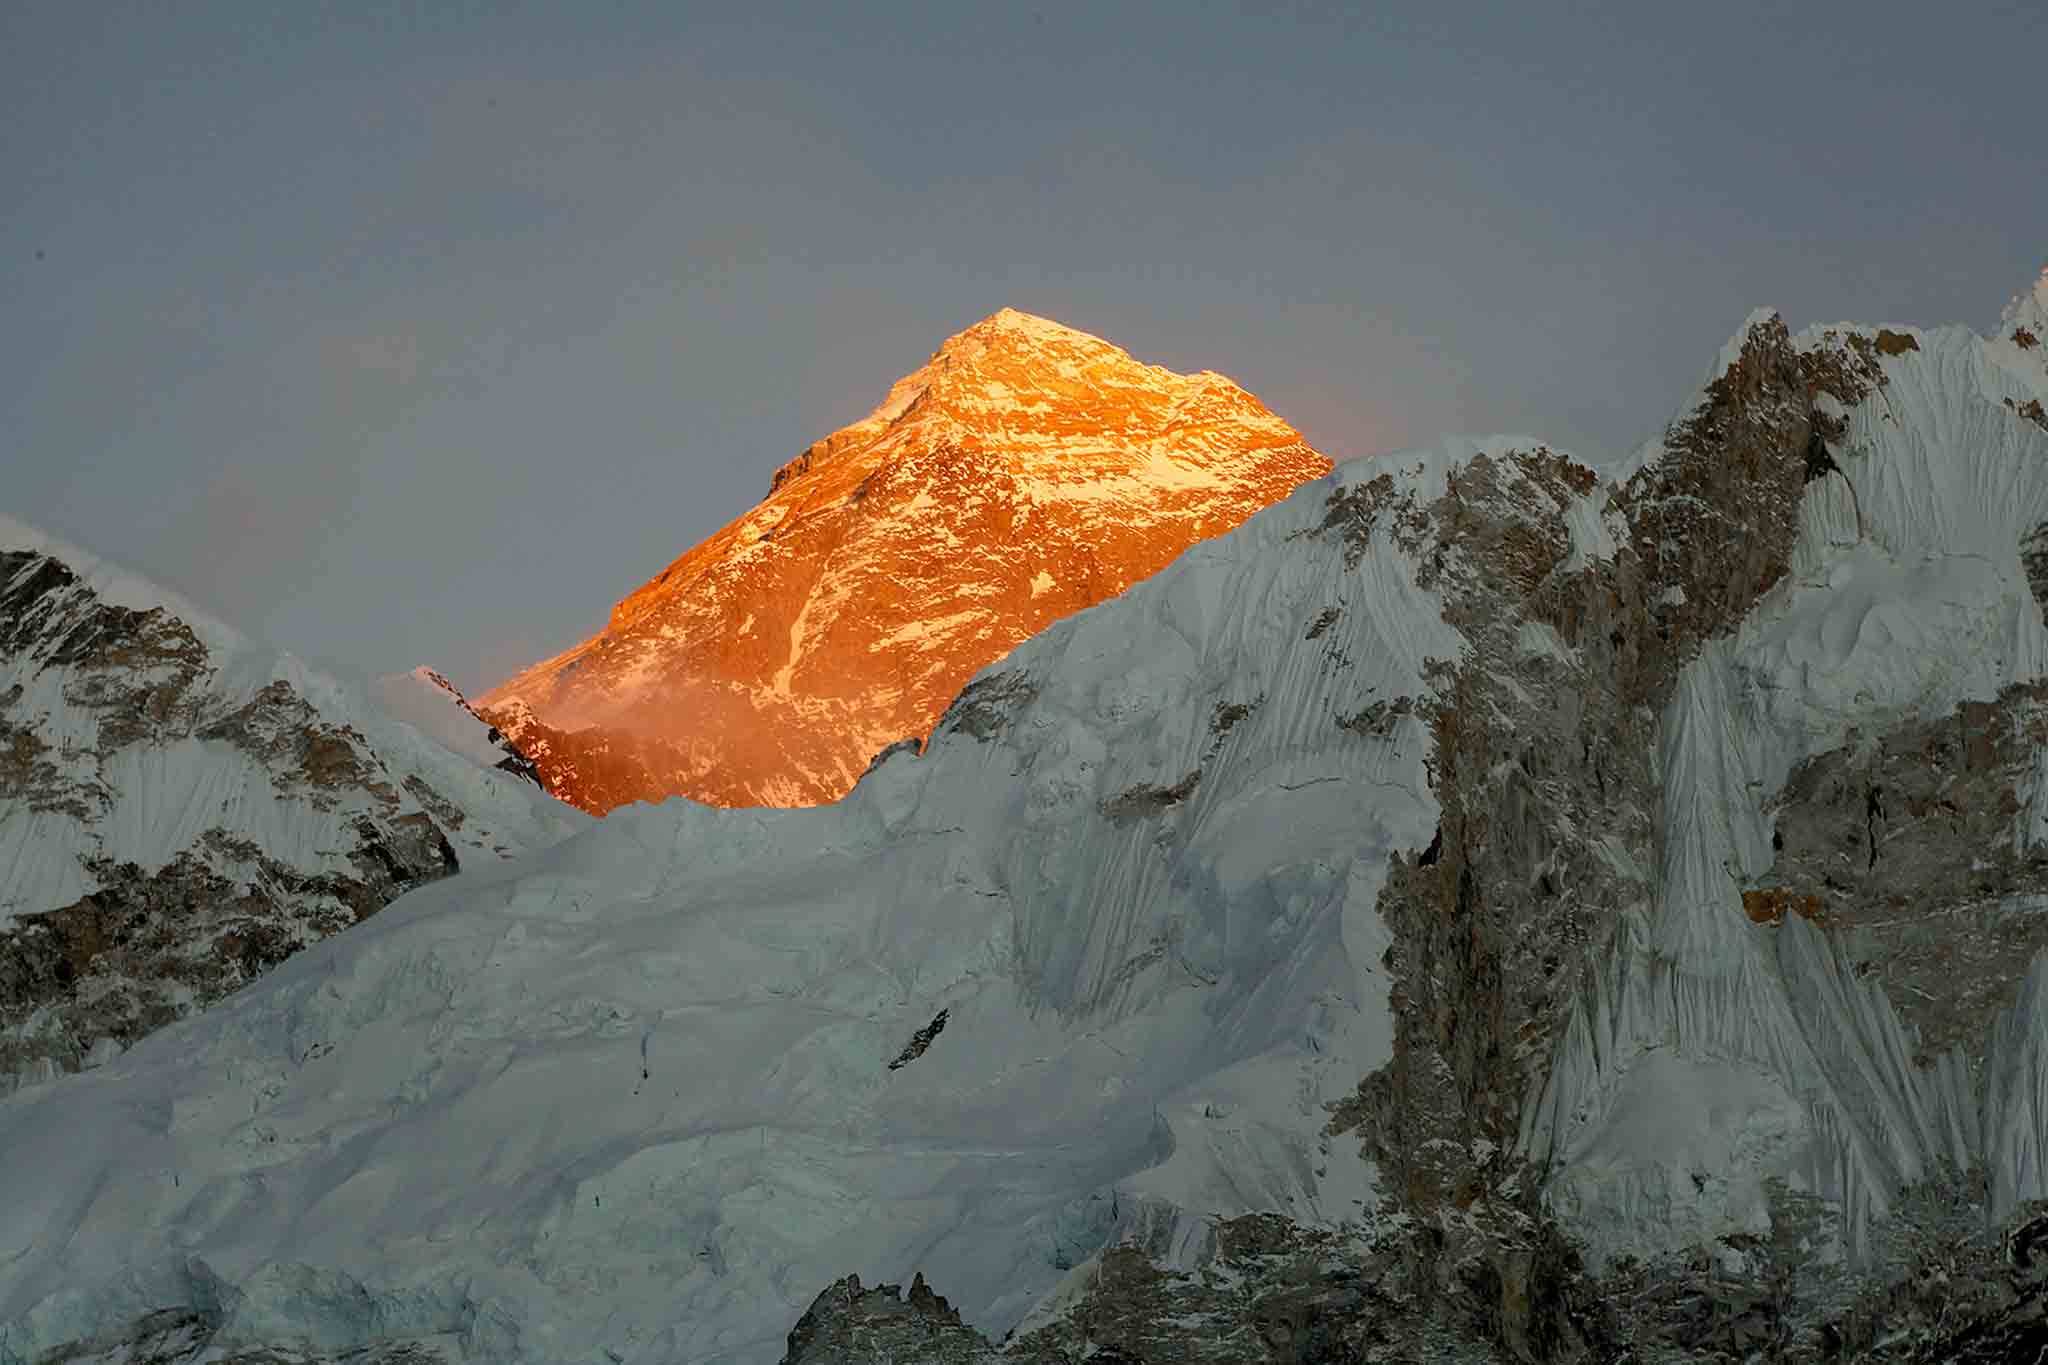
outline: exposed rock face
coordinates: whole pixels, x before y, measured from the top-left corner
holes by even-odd
[[[929,1024],[916,1031],[909,1042],[888,1065],[890,1070],[897,1070],[924,1055],[937,1035],[944,1030],[948,1015],[947,1011],[941,1010]]]
[[[1539,447],[1476,456],[1447,475],[1444,496],[1424,502],[1386,477],[1333,494],[1321,530],[1363,550],[1390,526],[1471,650],[1439,665],[1419,707],[1435,738],[1429,772],[1444,820],[1430,846],[1394,860],[1378,906],[1390,930],[1397,1027],[1393,1059],[1332,1112],[1331,1133],[1359,1133],[1382,1175],[1388,1225],[1353,1242],[1320,1297],[1300,1277],[1256,1283],[1231,1264],[1223,1230],[1194,1274],[1171,1271],[1137,1245],[1102,1253],[1091,1280],[1038,1330],[989,1347],[986,1360],[1490,1360],[1995,1359],[2043,1340],[2048,1284],[2015,1245],[2029,1243],[2013,1194],[2036,1188],[1925,1165],[1883,1195],[1893,1213],[1880,1232],[1855,1232],[1856,1184],[1770,1177],[1750,1232],[1738,1216],[1687,1254],[1580,1261],[1584,1221],[1560,1220],[1548,1170],[1564,1154],[1538,1136],[1560,1054],[1575,1051],[1585,1002],[1647,926],[1670,920],[1689,810],[1667,802],[1688,669],[1713,641],[1729,642],[1809,564],[1818,505],[1842,554],[1867,534],[1856,423],[1907,422],[1888,403],[1889,363],[1921,352],[1915,333],[1829,329],[1797,339],[1770,317],[1751,324],[1723,372],[1635,473],[1604,493],[1591,473]],[[1913,1041],[1911,1065],[1937,1091],[1961,1067],[1965,1131],[2007,1122],[2016,1021],[2031,1018],[2028,977],[2048,943],[2048,733],[2035,679],[1933,712],[1861,698],[1868,720],[1795,762],[1759,815],[1776,823],[1768,855],[1729,889],[1760,959],[1788,981],[1837,969],[1875,987]],[[2037,633],[2045,526],[2019,547]],[[1675,940],[1668,992],[1717,970]],[[1823,1058],[1849,1056],[1803,1005],[1796,1024]],[[1276,1217],[1276,1245],[1302,1255],[1325,1235]],[[1191,1287],[1219,1277],[1238,1295],[1219,1308]],[[2032,400],[1996,394],[1984,398],[2026,421]],[[1315,1345],[1260,1327],[1312,1322]],[[2007,328],[2013,349],[2036,359],[2025,322]],[[1989,1132],[1932,1152],[1985,1152]],[[1339,618],[1335,604],[1307,625],[1312,639]],[[1364,712],[1337,725],[1369,736],[1375,717]],[[1705,1192],[1725,1168],[1693,1176]]]
[[[864,1290],[858,1275],[851,1275],[824,1290],[789,1335],[788,1365],[891,1365],[900,1360],[913,1359],[940,1365],[977,1365],[989,1355],[984,1337],[962,1324],[961,1316],[927,1286],[921,1273],[913,1279],[906,1298],[899,1285],[885,1284]]]
[[[790,1338],[783,1365],[868,1361],[898,1365],[1070,1365],[1076,1362],[1134,1365],[1210,1362],[1216,1365],[1355,1365],[1558,1358],[1563,1341],[1550,1335],[1520,1338],[1524,1351],[1497,1352],[1487,1344],[1505,1320],[1527,1320],[1533,1303],[1548,1326],[1570,1334],[1567,1355],[1586,1353],[1585,1326],[1608,1353],[1620,1342],[1613,1321],[1562,1242],[1534,1243],[1507,1261],[1505,1279],[1479,1261],[1444,1267],[1445,1282],[1419,1285],[1413,1279],[1406,1239],[1300,1225],[1279,1215],[1257,1214],[1217,1222],[1210,1254],[1191,1271],[1163,1267],[1158,1249],[1129,1244],[1109,1249],[1079,1271],[1063,1303],[1041,1323],[1028,1321],[998,1344],[966,1327],[926,1288],[922,1302],[940,1309],[919,1311],[922,1274],[904,1303],[893,1285],[863,1292],[853,1276],[821,1293]]]
[[[2048,1258],[2042,1254],[2048,1234],[2048,1211],[2035,1207],[2000,1232],[1958,1216],[1981,1211],[1981,1205],[1939,1206],[1932,1202],[1952,1191],[1930,1190],[1926,1199],[1901,1209],[1900,1219],[1928,1232],[1928,1241],[1897,1280],[1866,1288],[1851,1306],[1823,1327],[1821,1334],[1834,1359],[1921,1365],[1984,1365],[2041,1359],[2048,1350]]]
[[[293,661],[264,653],[174,598],[12,523],[0,522],[0,1088],[80,1067],[226,995],[307,945],[365,918],[410,888],[455,872],[464,854],[495,858],[556,837],[571,819],[536,791],[521,795],[460,756],[402,733]],[[469,716],[484,761],[486,725]]]
[[[1006,309],[949,340],[869,417],[817,443],[777,472],[767,499],[617,604],[602,634],[511,679],[482,697],[482,712],[537,759],[551,790],[590,811],[678,794],[716,805],[811,805],[843,796],[880,748],[908,734],[925,735],[970,676],[1054,620],[1109,597],[1156,571],[1194,542],[1222,533],[1330,467],[1293,429],[1220,374],[1181,375],[1140,363],[1101,339]]]
[[[540,720],[522,698],[488,709],[488,722],[533,765],[536,778],[547,791],[590,812],[601,814],[631,802],[666,800],[669,775],[689,767],[690,755],[684,747],[616,725],[586,725],[568,730]]]
[[[1447,619],[1474,645],[1464,660],[1440,666],[1426,710],[1436,740],[1430,770],[1445,816],[1434,858],[1396,865],[1380,907],[1391,928],[1401,1027],[1393,1063],[1369,1081],[1356,1117],[1384,1171],[1395,1173],[1412,1209],[1467,1205],[1488,1178],[1468,1153],[1509,1151],[1592,949],[1611,940],[1618,915],[1653,896],[1659,792],[1655,772],[1659,719],[1679,669],[1707,638],[1727,630],[1788,572],[1810,448],[1841,430],[1815,400],[1857,401],[1885,382],[1869,338],[1828,334],[1812,349],[1796,349],[1782,321],[1772,316],[1750,325],[1731,363],[1665,437],[1663,453],[1605,498],[1591,472],[1541,447],[1498,460],[1481,455],[1449,476],[1445,496],[1424,508],[1407,499],[1377,508],[1425,566],[1421,582],[1444,587]]]
[[[191,1010],[211,1004],[312,943],[367,917],[408,889],[457,870],[456,853],[427,814],[418,811],[381,821],[365,817],[357,824],[353,875],[303,873],[219,828],[207,830],[169,865],[147,874],[135,863],[89,865],[100,888],[71,904],[47,911],[17,915],[0,933],[0,1070],[21,1074],[80,1066],[104,1040],[124,1047]]]
[[[251,1245],[237,1192],[261,1181],[265,1265],[319,1257],[377,1279],[384,1303],[477,1293],[506,1304],[523,1360],[600,1334],[620,1357],[994,1362],[1987,1360],[2035,1346],[2044,1309],[2035,1224],[2048,1194],[2048,959],[2034,930],[2048,798],[2048,632],[2031,578],[2048,515],[2048,437],[2019,408],[2048,392],[2036,345],[1955,330],[1788,329],[1756,317],[1661,439],[1610,483],[1536,441],[1492,437],[1350,466],[1102,606],[1056,623],[964,688],[915,755],[894,744],[843,802],[807,811],[638,808],[504,880],[448,882],[331,950],[332,972],[279,972],[181,1035],[0,1111],[0,1148],[37,1151],[37,1178],[0,1171],[0,1322],[25,1357],[197,1296],[177,1269]],[[324,1219],[333,1190],[405,1188],[369,1226]],[[516,1137],[473,1143],[474,1120],[509,1114]],[[155,1172],[176,1164],[199,1193],[165,1193]],[[823,454],[781,481],[785,492],[830,470]],[[274,1312],[317,1316],[319,1301],[279,1294]],[[26,1229],[68,1227],[61,1252]],[[122,1210],[164,1210],[138,1232]],[[53,760],[21,744],[18,771]]]
[[[1918,1036],[1915,1064],[1930,1067],[1941,1054],[1956,1050],[1974,1071],[1981,1068],[1994,1022],[2012,1004],[2025,973],[2048,941],[2048,794],[2042,787],[2041,756],[2048,751],[2048,684],[2038,681],[2009,688],[1994,701],[1963,703],[1947,716],[1910,722],[1802,761],[1774,803],[1776,857],[1768,875],[1776,891],[1803,900],[1808,919],[1823,917],[1861,974],[1874,975]]]

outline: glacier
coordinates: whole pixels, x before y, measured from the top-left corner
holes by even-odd
[[[1167,1270],[1203,1266],[1219,1219],[1278,1213],[1295,1228],[1355,1229],[1389,1217],[1452,1232],[1512,1224],[1529,1183],[1593,1269],[1703,1250],[1737,1268],[1776,1227],[1772,1190],[1813,1195],[1839,1216],[1833,1240],[1800,1255],[1848,1272],[1910,1195],[1944,1169],[1983,1169],[1994,1221],[2048,1195],[2048,963],[2027,962],[1972,1052],[1922,1049],[1909,1005],[1821,919],[1755,913],[1750,897],[1773,889],[1796,775],[2047,679],[2048,512],[2048,276],[1985,338],[1961,328],[1814,328],[1790,337],[1771,314],[1752,318],[1678,424],[1606,485],[1527,438],[1458,439],[1337,470],[975,675],[925,747],[894,745],[836,806],[786,811],[631,805],[555,844],[433,884],[99,1068],[0,1101],[0,1362],[106,1340],[169,1308],[203,1316],[212,1343],[344,1351],[407,1339],[490,1361],[768,1362],[826,1285],[926,1276],[987,1335],[1048,1324],[1098,1290],[1110,1249],[1133,1244]],[[1588,939],[1470,951],[1480,967],[1555,957],[1547,982],[1438,982],[1463,960],[1417,956],[1470,901],[1503,938],[1571,929]],[[1992,853],[2026,860],[2042,843],[2048,728],[2007,735],[2029,758]],[[1407,1047],[1416,1059],[1414,1130],[1354,1138],[1331,1115],[1370,1104]],[[1530,1242],[1507,1248],[1524,1278],[1484,1280],[1504,1338],[1528,1359]],[[1507,1112],[1514,1160],[1481,1138],[1435,1173],[1416,1160],[1395,1180],[1367,1151],[1456,1146]],[[1520,1020],[1513,1051],[1467,1045]],[[1505,868],[1539,889],[1464,885]],[[1563,733],[1582,753],[1533,753],[1536,737]],[[1596,697],[1594,658],[1628,676]]]
[[[838,805],[794,812],[634,805],[553,847],[424,888],[107,1065],[0,1105],[0,1359],[22,1359],[170,1306],[229,1305],[220,1338],[360,1345],[397,1333],[452,1333],[488,1359],[769,1360],[817,1287],[849,1269],[880,1276],[943,1265],[951,1293],[984,1328],[1011,1326],[1074,1265],[1129,1228],[1165,1220],[1168,1241],[1198,1247],[1204,1219],[1273,1207],[1327,1223],[1360,1218],[1375,1190],[1355,1145],[1322,1137],[1327,1105],[1385,1059],[1390,1033],[1376,899],[1390,853],[1426,845],[1435,823],[1422,722],[1406,714],[1379,737],[1339,731],[1333,717],[1424,692],[1423,664],[1461,648],[1406,556],[1383,535],[1349,568],[1335,539],[1316,536],[1330,492],[1372,470],[1351,466],[1104,605],[1054,626],[971,683],[923,754],[895,752]],[[1473,447],[1454,442],[1409,463],[1420,490]],[[885,1064],[943,1008],[949,1019],[923,1055],[893,1072]]]

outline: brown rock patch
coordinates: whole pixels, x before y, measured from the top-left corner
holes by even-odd
[[[1818,895],[1810,893],[1802,895],[1777,887],[1745,890],[1742,897],[1745,912],[1752,922],[1763,924],[1780,924],[1789,912],[1808,920],[1826,924],[1823,899]]]

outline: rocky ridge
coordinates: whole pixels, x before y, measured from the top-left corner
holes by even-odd
[[[0,1089],[99,1062],[173,1020],[226,996],[305,946],[364,919],[407,890],[453,873],[465,859],[501,860],[565,833],[574,817],[531,786],[475,766],[491,754],[509,772],[516,758],[491,748],[484,723],[467,716],[469,757],[399,727],[287,657],[268,654],[175,597],[26,528],[0,521]]]
[[[1748,783],[1769,844],[1732,869],[1715,933],[1741,936],[1719,962],[1671,927],[1685,895],[1668,791],[1687,673],[1713,641],[1737,645],[1812,583],[1839,592],[1858,570],[1894,589],[1857,556],[1975,555],[1976,487],[2041,513],[2048,446],[2027,431],[2048,381],[2036,360],[2047,274],[1990,339],[1943,337],[1939,360],[1921,360],[1923,332],[1843,326],[1792,336],[1776,317],[1754,319],[1696,405],[1614,486],[1540,446],[1469,458],[1429,500],[1385,477],[1331,495],[1322,528],[1362,548],[1390,528],[1471,648],[1430,674],[1431,783],[1445,816],[1428,848],[1394,859],[1378,907],[1389,926],[1398,1030],[1392,1059],[1332,1110],[1331,1133],[1358,1133],[1383,1178],[1381,1216],[1319,1258],[1329,1232],[1279,1218],[1262,1225],[1291,1268],[1245,1293],[1227,1223],[1190,1263],[1135,1243],[1110,1251],[1044,1326],[966,1348],[894,1349],[893,1361],[1998,1360],[2042,1337],[2048,1294],[2029,1247],[2040,1181],[1999,1161],[2002,1141],[2041,1142],[2037,1119],[2004,1117],[2030,1045],[2018,1042],[2044,944],[2039,639],[2043,584],[2033,559],[2011,563],[1991,616],[2017,620],[1979,643],[2001,685],[1920,672],[1909,688],[1864,685],[1845,707],[1808,695],[1801,746],[1780,784]],[[1675,1240],[1617,1236],[1545,1119],[1616,966],[1674,995],[1753,953],[1797,1000],[1811,976],[1859,981],[1912,1055],[1893,1087],[1952,1093],[1953,1138],[1835,1135],[1830,1098],[1807,1098],[1811,1137],[1692,1165],[1698,1208]],[[1898,445],[1920,459],[1958,459],[1981,430],[1994,451],[1935,534],[1900,501]],[[1811,1054],[1773,1066],[1825,1089],[1868,1087],[1829,1023],[1798,1004],[1787,1021]],[[844,1283],[823,1295],[807,1322],[851,1339],[887,1305]],[[1935,412],[1889,401],[1893,374],[1920,364],[1956,395]],[[1727,1037],[1758,1004],[1734,1003],[1694,1049],[1712,1066],[1759,1054]],[[1742,678],[1780,714],[1799,704],[1754,647]],[[1866,1177],[1836,1144],[1876,1141],[1897,1153]],[[1619,1097],[1610,1078],[1572,1121],[1590,1127]],[[1629,1043],[1610,1037],[1598,1065],[1626,1076]],[[1668,1138],[1696,1154],[1717,1135],[1681,1125]],[[2002,546],[2008,562],[2042,538],[2024,524]],[[1874,1103],[1916,1110],[1930,1101],[1856,1096],[1864,1126]],[[1747,1178],[1755,1203],[1705,1213]],[[823,1359],[792,1335],[787,1365]],[[1672,945],[1647,961],[1636,946],[1648,935]],[[1239,1293],[1219,1308],[1219,1274]],[[1928,1123],[1895,1111],[1878,1125]]]
[[[806,811],[632,808],[501,873],[449,878],[106,1067],[0,1106],[0,1245],[0,1361],[26,1360],[241,1295],[214,1348],[372,1350],[440,1334],[472,1357],[844,1361],[1985,1360],[2033,1348],[2043,1310],[2037,1220],[2048,1191],[2048,964],[2032,945],[2038,703],[2048,644],[2029,557],[2048,518],[2048,436],[2023,413],[2048,378],[2013,329],[1789,328],[1755,316],[1668,430],[1609,482],[1531,438],[1462,440],[1336,471],[1107,603],[1057,622],[964,687],[923,744],[892,743],[842,802]]]
[[[435,669],[421,665],[407,673],[378,679],[372,688],[376,701],[387,713],[410,724],[458,752],[472,753],[479,761],[545,788],[546,784],[538,764],[523,748],[483,717],[455,685]],[[450,706],[473,725],[448,715]]]
[[[618,603],[601,634],[498,685],[480,699],[482,712],[538,760],[551,790],[593,812],[676,794],[727,806],[814,804],[842,797],[886,744],[925,733],[974,672],[1058,618],[1118,594],[1200,540],[1220,534],[1330,467],[1290,426],[1221,374],[1176,375],[1082,332],[1006,308],[950,339],[866,418],[816,443],[778,470],[765,500]]]

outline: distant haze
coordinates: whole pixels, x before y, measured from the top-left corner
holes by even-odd
[[[1058,318],[1175,369],[1227,372],[1339,459],[1458,431],[1523,430],[1605,463],[1656,431],[1753,305],[1780,307],[1791,321],[1990,322],[2048,257],[2048,23],[2037,4],[1213,6],[1186,1],[1108,5],[139,5],[11,0],[0,41],[0,508],[153,574],[275,643],[364,674],[432,663],[474,691],[598,628],[610,603],[764,494],[773,469],[811,440],[861,415],[944,338],[1005,304]]]

